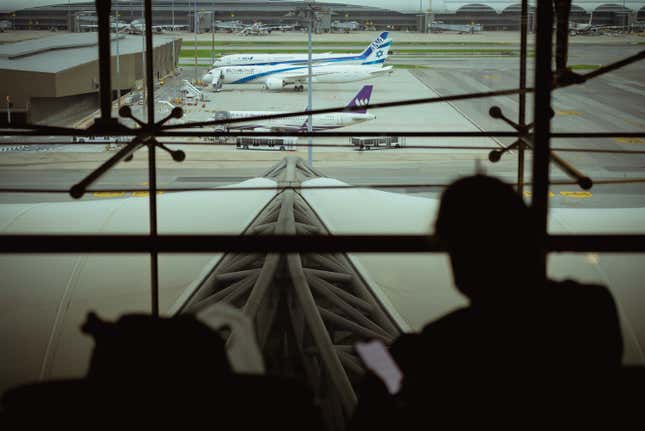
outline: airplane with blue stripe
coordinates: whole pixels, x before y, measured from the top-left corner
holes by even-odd
[[[392,44],[392,39],[389,38],[389,32],[385,31],[380,34],[367,48],[360,53],[356,54],[336,54],[332,53],[312,54],[312,63],[319,63],[323,62],[328,63],[357,64],[376,64],[383,63],[387,57],[387,51]],[[245,66],[270,66],[294,64],[308,64],[308,54],[233,54],[223,56],[216,60],[212,66],[216,67]],[[372,54],[378,53],[380,50],[382,54],[376,58],[372,58]]]
[[[308,78],[309,64],[291,63],[287,64],[252,66],[238,66],[218,67],[211,70],[203,76],[202,80],[206,85],[219,90],[223,84],[236,84],[261,83],[265,89],[276,91],[292,87],[297,91],[303,91]],[[386,45],[382,49],[372,50],[368,49],[367,56],[363,57],[361,64],[348,64],[344,62],[324,62],[312,64],[312,83],[343,83],[368,80],[386,74],[392,73],[392,66],[384,66],[383,63],[388,54],[390,45]]]

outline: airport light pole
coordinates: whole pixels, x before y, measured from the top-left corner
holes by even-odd
[[[8,94],[6,97],[7,109],[7,124],[10,125],[11,123],[11,98]]]
[[[198,20],[199,20],[197,10],[197,0],[194,0],[194,80],[196,84],[198,74],[197,69],[198,58],[197,55],[197,44]]]
[[[119,16],[119,5],[118,1],[115,1],[116,28],[116,79],[117,101],[117,105],[119,109],[121,106],[121,91],[120,84],[121,86],[120,73],[120,60],[119,41],[120,37]]]
[[[147,119],[147,110],[146,108],[147,104],[147,100],[149,96],[147,91],[146,82],[146,71],[146,47],[145,26],[142,35],[142,91],[143,95],[142,116],[146,115]],[[142,11],[143,22],[145,22],[145,5]],[[152,77],[148,77],[149,80]]]
[[[313,106],[312,99],[312,37],[314,14],[315,12],[310,1],[308,4],[307,16],[308,20],[308,103],[307,110],[310,112]],[[311,134],[313,130],[312,117],[311,113],[308,114],[307,129],[309,134],[308,141],[308,163],[309,167],[313,167],[313,138]]]
[[[627,31],[627,28],[628,14],[626,11],[626,0],[623,0],[623,6],[622,10],[623,20],[623,31]]]
[[[174,33],[175,31],[175,23],[174,4],[174,0],[172,0],[171,3],[171,23],[173,31]],[[173,73],[175,70],[175,39],[173,36],[172,43],[172,55]]]

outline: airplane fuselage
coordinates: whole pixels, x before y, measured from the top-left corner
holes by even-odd
[[[239,66],[269,66],[287,63],[290,64],[308,63],[308,54],[235,54],[225,56],[215,61],[214,67]],[[312,54],[312,63],[331,62],[343,62],[343,64],[361,64],[365,59],[359,55],[353,54],[342,54],[325,53],[321,54]]]
[[[271,79],[283,81],[287,83],[306,80],[302,76],[307,74],[308,66],[300,66],[292,65],[290,66],[243,66],[216,68],[210,71],[203,80],[212,82],[219,72],[223,74],[223,84],[265,83]],[[377,74],[392,69],[380,66],[352,65],[317,65],[313,67],[314,75],[311,80],[315,83],[342,83],[360,81],[373,78]]]
[[[286,131],[293,131],[306,130],[307,115],[302,115],[293,117],[279,118],[247,122],[242,122],[227,124],[226,128],[230,130]],[[375,118],[374,114],[365,113],[339,112],[341,113],[318,114],[312,115],[312,123],[314,131],[327,130],[349,126],[371,120]],[[280,114],[282,112],[270,111],[227,111],[223,113],[228,119],[240,119],[261,116]]]

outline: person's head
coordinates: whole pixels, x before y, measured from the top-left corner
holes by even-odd
[[[480,175],[460,179],[448,187],[443,194],[435,226],[435,232],[440,242],[449,252],[456,287],[473,302],[498,302],[521,293],[535,283],[538,254],[532,212],[511,186],[495,178]]]

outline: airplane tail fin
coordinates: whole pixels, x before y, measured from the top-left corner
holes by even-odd
[[[300,132],[308,132],[308,115],[307,118],[297,131]],[[307,110],[307,108],[304,109]]]
[[[380,33],[378,37],[371,43],[365,49],[361,54],[361,56],[367,57],[368,56],[375,45],[380,45],[386,41],[389,37],[389,32],[387,31],[383,31],[385,32]]]
[[[389,50],[392,44],[392,39],[389,38],[389,32],[385,31],[380,34],[363,52],[361,56],[363,60],[362,64],[378,64],[383,63],[388,56]]]
[[[362,106],[365,106],[369,104],[373,88],[373,85],[364,85],[361,89],[348,104],[346,108],[354,108]],[[359,113],[365,113],[368,111],[364,108],[362,109],[352,109],[351,113],[352,112]]]

